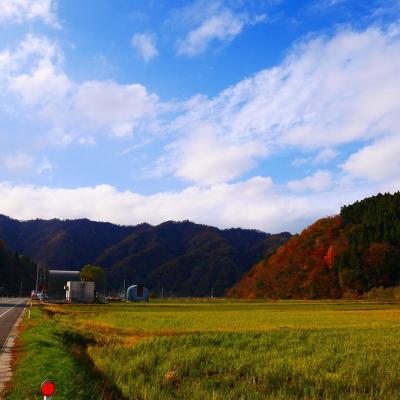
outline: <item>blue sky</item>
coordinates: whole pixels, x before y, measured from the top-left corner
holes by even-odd
[[[188,219],[221,227],[241,226],[273,232],[287,230],[297,232],[317,218],[337,213],[342,205],[381,191],[395,191],[400,189],[400,17],[400,1],[309,0],[305,1],[264,0],[194,1],[84,0],[0,0],[0,212],[18,218],[88,218],[126,224]]]

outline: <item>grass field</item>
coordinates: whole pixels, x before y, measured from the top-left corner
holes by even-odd
[[[58,389],[54,399],[189,399],[400,399],[400,305],[339,302],[275,302],[269,303],[176,301],[144,304],[119,304],[84,306],[41,306],[33,309],[32,318],[26,321],[19,361],[12,388],[6,399],[38,399],[40,381],[50,377],[56,381]],[[89,389],[81,390],[83,383]]]

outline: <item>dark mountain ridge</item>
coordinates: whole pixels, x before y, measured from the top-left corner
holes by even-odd
[[[0,238],[4,240],[9,248],[22,254],[27,255],[53,268],[79,267],[93,261],[104,249],[121,240],[129,234],[141,229],[141,225],[129,227],[125,226],[120,226],[105,222],[94,222],[87,219],[67,220],[61,220],[57,219],[45,220],[40,219],[24,221],[19,221],[0,214]]]
[[[259,231],[236,228],[221,230],[217,228],[188,221],[179,222],[169,221],[156,226],[145,224],[134,226],[121,226],[105,222],[96,222],[85,219],[71,220],[41,220],[19,221],[0,214],[0,239],[4,240],[9,248],[43,263],[52,268],[80,269],[84,264],[95,263],[105,268],[107,273],[110,287],[119,288],[125,279],[127,284],[134,283],[143,283],[153,290],[159,291],[163,288],[170,293],[177,295],[203,296],[209,294],[211,289],[215,295],[222,295],[226,289],[232,286],[259,259],[268,255],[271,251],[290,237],[289,232],[273,235]]]

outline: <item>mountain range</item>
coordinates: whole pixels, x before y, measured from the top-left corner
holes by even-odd
[[[260,231],[236,228],[224,230],[187,221],[180,222],[168,221],[156,226],[145,224],[133,226],[122,226],[104,222],[96,222],[85,219],[69,220],[60,219],[19,221],[0,214],[0,237],[12,251],[29,256],[34,260],[45,264],[51,269],[63,269],[80,270],[83,265],[91,263],[102,266],[106,270],[109,288],[119,289],[125,279],[127,285],[135,283],[144,284],[154,291],[159,292],[163,289],[165,293],[180,296],[206,296],[212,292],[215,296],[222,296],[227,288],[231,287],[259,260],[268,256],[278,247],[292,237],[288,232],[272,235]]]

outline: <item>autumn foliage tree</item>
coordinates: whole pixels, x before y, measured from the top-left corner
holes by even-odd
[[[319,220],[291,239],[277,250],[272,256],[256,265],[228,292],[228,296],[247,298],[337,298],[349,293],[359,296],[375,287],[386,287],[399,284],[400,280],[400,192],[393,194],[382,194],[363,200],[342,208],[340,215]]]

